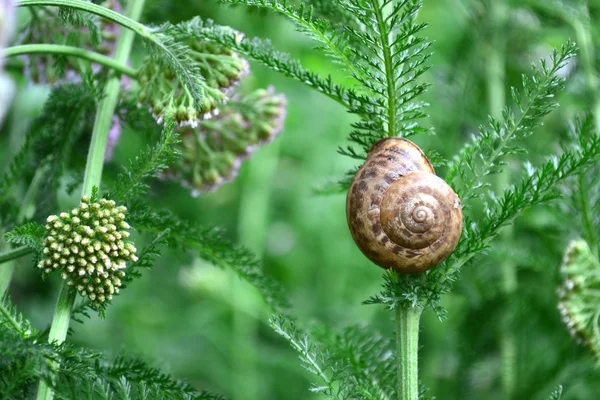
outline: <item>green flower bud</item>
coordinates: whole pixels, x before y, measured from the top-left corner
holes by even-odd
[[[89,297],[95,307],[99,307],[113,296],[99,296],[104,293],[117,293],[125,274],[126,262],[137,262],[135,247],[130,243],[123,242],[129,235],[129,225],[125,221],[126,207],[116,207],[115,201],[102,199],[97,202],[92,203],[89,196],[83,196],[79,207],[70,212],[48,217],[43,251],[44,259],[37,264],[46,274],[58,269],[61,276],[67,283],[76,287],[80,295]],[[56,234],[56,229],[61,229],[61,234]],[[105,285],[105,281],[111,285]]]
[[[558,290],[560,301],[558,307],[563,320],[569,331],[576,341],[587,345],[600,365],[600,338],[597,333],[600,329],[600,322],[597,317],[600,312],[597,305],[597,291],[600,286],[600,263],[584,240],[577,240],[570,243],[564,255],[561,270],[563,284]]]

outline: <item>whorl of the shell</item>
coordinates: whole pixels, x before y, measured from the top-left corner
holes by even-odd
[[[346,211],[351,234],[359,249],[373,262],[383,268],[405,273],[420,272],[437,266],[452,253],[458,242],[462,229],[462,212],[459,198],[444,181],[435,175],[435,171],[421,150],[412,142],[399,138],[389,138],[378,142],[373,146],[364,165],[357,173],[348,192]]]

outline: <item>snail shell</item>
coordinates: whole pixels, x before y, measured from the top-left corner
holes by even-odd
[[[431,164],[419,147],[407,140],[399,138],[387,138],[376,143],[369,151],[366,162],[357,173],[348,192],[346,207],[347,219],[353,239],[364,255],[377,265],[385,269],[392,268],[398,272],[407,273],[421,272],[436,267],[454,251],[462,231],[462,211],[459,199],[450,186],[437,176]]]

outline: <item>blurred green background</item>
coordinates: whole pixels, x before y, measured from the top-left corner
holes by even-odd
[[[252,74],[243,84],[249,88],[273,86],[288,97],[288,112],[283,135],[243,164],[239,178],[208,195],[193,199],[188,191],[172,184],[157,183],[153,188],[152,201],[204,226],[224,226],[233,240],[248,247],[264,259],[265,272],[284,286],[293,306],[292,313],[302,325],[325,324],[340,330],[351,324],[367,324],[389,336],[393,335],[390,312],[360,303],[380,289],[382,270],[369,263],[353,244],[346,225],[344,195],[318,196],[313,189],[341,176],[356,163],[335,153],[338,146],[344,145],[353,119],[341,106],[307,87],[251,62]],[[430,310],[424,314],[421,332],[420,379],[438,399],[502,399],[501,340],[508,325],[515,343],[514,399],[545,399],[559,382],[565,386],[565,399],[600,399],[600,377],[587,350],[570,339],[557,310],[558,267],[567,242],[579,234],[569,227],[568,218],[557,206],[535,209],[517,220],[516,226],[497,240],[492,252],[466,266],[452,294],[443,299],[448,318],[441,323]],[[301,368],[294,351],[267,326],[270,312],[254,289],[228,271],[218,269],[185,255],[169,253],[117,298],[103,321],[94,316],[83,325],[74,323],[71,341],[113,354],[136,354],[198,387],[220,393],[233,400],[320,398],[308,391],[311,376]],[[550,2],[427,0],[419,18],[429,24],[426,34],[435,42],[426,80],[433,84],[425,96],[431,117],[422,124],[435,127],[436,135],[414,139],[422,148],[435,150],[450,159],[510,96],[509,86],[520,84],[521,73],[527,73],[531,64],[570,38],[577,40],[573,29]],[[283,18],[254,10],[222,6],[214,1],[148,1],[143,23],[176,22],[200,15],[253,36],[270,38],[276,47],[301,59],[304,67],[345,80],[339,69],[313,50],[314,45]],[[558,143],[565,137],[569,118],[590,108],[590,98],[578,62],[564,69],[570,78],[567,91],[558,99],[562,106],[548,117],[544,127],[526,141],[529,155],[513,159],[495,190],[516,176],[525,158],[535,163],[558,150]],[[20,262],[9,294],[39,329],[50,323],[59,284],[57,276],[44,284],[27,259]],[[19,83],[18,95],[2,137],[3,163],[18,148],[20,135],[30,119],[40,114],[46,90]],[[125,129],[108,173],[133,156],[147,141],[147,136]],[[504,260],[513,260],[516,273],[512,280],[502,275]],[[593,39],[597,39],[598,8],[591,3]],[[137,43],[138,59],[142,45]]]

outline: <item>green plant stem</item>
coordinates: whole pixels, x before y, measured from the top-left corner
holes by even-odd
[[[569,19],[570,23],[575,31],[577,42],[580,48],[581,61],[586,83],[587,89],[591,97],[591,109],[596,133],[600,134],[600,84],[598,83],[597,72],[595,65],[595,49],[590,28],[589,11],[586,6],[584,11],[587,17],[586,21],[574,18]],[[585,238],[596,257],[598,257],[600,252],[600,243],[598,243],[596,230],[592,223],[590,206],[588,201],[584,174],[578,176],[578,186],[581,203],[581,210],[583,221],[583,228]]]
[[[86,166],[82,194],[90,195],[94,187],[100,186],[103,167],[108,137],[113,115],[119,96],[120,80],[117,76],[113,76],[108,80],[104,92],[104,97],[99,103],[94,125]],[[73,305],[76,295],[75,289],[63,282],[49,334],[49,342],[61,343],[65,340],[69,325]],[[126,64],[133,44],[134,34],[130,30],[121,33],[116,45],[116,52],[115,61],[120,64]],[[139,19],[145,0],[129,0],[125,14],[134,20]],[[36,400],[53,400],[53,391],[41,380]],[[55,5],[84,4],[91,7],[92,3],[69,0],[49,1],[45,3],[60,3]]]
[[[488,14],[491,37],[487,53],[487,69],[488,105],[490,114],[497,119],[502,119],[502,110],[506,104],[505,87],[506,43],[503,32],[506,19],[505,5],[501,2],[491,0],[488,4],[489,10]],[[504,400],[513,399],[516,379],[516,339],[512,327],[513,314],[512,305],[509,300],[513,297],[517,287],[517,272],[516,265],[509,257],[501,262],[501,274],[502,293],[506,306],[502,314],[499,343],[501,366],[501,381]],[[497,187],[503,188],[509,186],[510,180],[510,171],[507,169],[497,176]],[[501,231],[501,239],[508,247],[513,235],[512,225]]]
[[[71,311],[76,295],[75,289],[71,286],[65,284],[62,287],[58,298],[52,323],[49,334],[49,343],[53,342],[59,344],[65,341],[71,316]],[[42,381],[40,381],[37,394],[37,400],[52,400],[54,396],[54,391]],[[55,368],[58,366],[54,363],[51,363],[51,367]]]
[[[396,132],[396,124],[395,120],[396,114],[396,96],[394,83],[395,83],[394,69],[393,65],[392,54],[393,50],[390,44],[390,35],[386,21],[387,17],[389,10],[385,10],[380,7],[380,0],[370,0],[373,8],[375,10],[376,20],[381,38],[381,42],[383,51],[383,57],[386,77],[388,102],[387,106],[388,110],[387,133],[388,136],[395,136]],[[387,7],[387,8],[391,7],[391,2]]]
[[[398,379],[398,400],[418,400],[419,391],[418,378],[418,351],[419,325],[420,319],[423,309],[409,306],[407,307],[398,306],[395,310],[396,322],[397,361]]]
[[[122,14],[101,6],[95,4],[91,2],[87,2],[79,0],[22,0],[16,3],[18,7],[41,6],[46,6],[67,7],[84,11],[97,15],[116,23],[138,34],[143,37],[151,39],[152,35],[148,28],[136,21],[137,18],[132,18],[130,14]]]
[[[586,21],[574,18],[570,19],[571,24],[575,32],[580,51],[582,67],[584,73],[587,89],[591,98],[591,109],[594,117],[595,131],[600,134],[600,85],[598,81],[597,72],[595,66],[595,48],[590,29],[589,12],[586,8],[585,12],[588,17]]]
[[[587,188],[586,183],[585,174],[579,174],[577,183],[579,195],[581,211],[583,222],[583,231],[584,237],[596,257],[598,257],[598,242],[595,228],[593,225],[590,207],[586,191]]]
[[[41,166],[36,171],[21,203],[18,214],[16,218],[16,224],[19,225],[25,221],[26,215],[29,209],[34,203],[40,184],[44,176],[46,170],[46,166]],[[14,263],[10,263],[7,265],[3,266],[0,272],[0,294],[4,293],[8,290],[13,273],[14,267]],[[0,256],[0,263],[6,262],[30,253],[34,250],[29,249],[26,250],[21,247],[13,250],[22,250],[13,257],[15,258],[3,259],[1,254]],[[5,246],[7,250],[5,254],[8,256],[10,255],[6,254],[11,252],[11,246],[6,243]],[[3,242],[3,237],[0,242]]]
[[[516,380],[516,370],[517,344],[515,335],[513,331],[514,311],[514,307],[511,301],[517,289],[517,269],[515,263],[508,259],[501,263],[502,273],[502,289],[505,307],[501,320],[500,341],[501,371],[501,378],[504,397],[506,400],[513,399]],[[506,244],[510,239],[510,235],[505,233],[512,233],[512,229],[503,232]]]
[[[109,130],[112,123],[112,117],[119,98],[120,81],[117,77],[113,77],[106,83],[105,96],[99,104],[95,120],[85,172],[82,195],[90,195],[94,187],[99,187],[103,168]],[[127,31],[122,33],[118,40],[116,49],[115,62],[122,65],[126,63],[129,57],[134,37],[132,32]],[[137,20],[141,14],[145,0],[130,0],[126,14]]]
[[[31,253],[33,250],[26,246],[16,248],[0,253],[0,264],[16,259]],[[0,289],[0,293],[3,293],[6,288],[3,291],[1,286]]]
[[[63,45],[45,44],[30,44],[11,47],[3,50],[0,56],[9,57],[30,54],[53,54],[58,55],[71,56],[87,60],[104,66],[132,78],[137,78],[137,71],[134,69],[123,64],[118,63],[113,59],[100,54],[83,49],[75,47]]]
[[[248,296],[247,290],[241,290],[244,283],[234,278],[231,284],[231,296],[238,308],[234,310],[232,322],[233,332],[231,351],[233,375],[231,382],[233,400],[255,400],[262,397],[259,392],[260,384],[257,363],[257,338],[261,322],[256,318],[264,307],[262,302],[254,296]],[[260,151],[260,157],[253,158],[247,166],[240,206],[240,213],[238,229],[240,242],[253,251],[260,258],[264,250],[269,218],[271,186],[279,158],[280,138],[268,147]]]
[[[12,275],[13,271],[13,266],[11,262],[14,258],[13,259],[11,255],[11,259],[4,261],[9,264],[0,266],[0,296],[5,294],[8,289]],[[0,230],[0,251],[3,251],[2,255],[7,255],[11,250],[11,245],[5,241],[4,236],[3,230]]]

